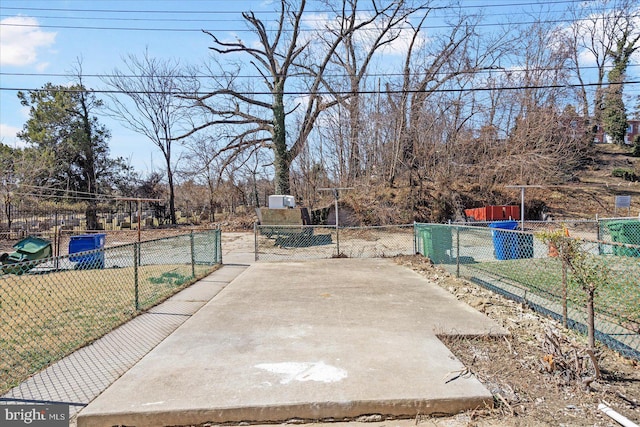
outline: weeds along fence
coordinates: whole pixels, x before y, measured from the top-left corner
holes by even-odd
[[[555,247],[546,243],[540,234],[527,228],[523,231],[465,225],[415,224],[416,247],[420,253],[452,273],[513,299],[527,304],[546,315],[553,317],[570,327],[583,332],[587,330],[587,293],[583,287],[585,280],[595,287],[594,299],[596,339],[627,357],[640,360],[640,245],[620,241],[621,228],[625,228],[626,240],[633,240],[633,230],[640,230],[640,221],[629,219],[602,220],[593,231],[593,235],[600,235],[601,240],[573,237],[573,231],[567,231],[569,236],[560,238],[575,241],[582,256],[582,270],[574,272],[558,253]],[[543,227],[537,227],[538,230],[559,230],[562,224],[547,224]],[[585,234],[584,230],[575,234]]]
[[[216,229],[186,233],[131,243],[121,243],[122,235],[106,234],[106,242],[112,243],[98,249],[9,264],[3,263],[0,275],[0,395],[38,371],[98,338],[213,271],[221,261],[221,231]]]
[[[345,257],[350,258],[365,258],[388,257],[415,254],[413,225],[406,225],[367,227],[303,226],[287,226],[255,225],[255,248],[256,260],[271,261],[301,260]]]

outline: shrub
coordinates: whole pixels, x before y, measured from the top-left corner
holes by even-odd
[[[624,180],[634,182],[640,181],[640,177],[633,171],[628,169],[621,168],[617,168],[612,171],[612,175],[615,177],[623,178]]]
[[[640,157],[640,134],[634,137],[633,144],[633,149],[632,156],[635,157]]]

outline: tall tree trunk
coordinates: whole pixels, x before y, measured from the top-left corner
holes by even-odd
[[[283,100],[284,83],[282,80],[274,86],[274,100],[272,108],[273,112],[273,125],[272,132],[274,157],[275,177],[275,194],[290,195],[290,155],[287,149],[286,139],[285,116],[285,112]]]
[[[86,224],[86,230],[95,230],[99,229],[97,217],[97,208],[96,204],[94,200],[90,200],[85,210]]]
[[[96,198],[97,190],[96,167],[96,162],[94,152],[94,137],[90,120],[89,110],[84,91],[80,97],[82,113],[82,122],[84,130],[85,141],[83,145],[84,149],[84,162],[83,169],[85,176],[85,188],[80,190],[89,193],[89,199],[87,202],[87,207],[85,212],[86,222],[86,227],[89,231],[98,229],[97,209],[97,202]]]
[[[209,200],[209,206],[210,212],[209,219],[210,217],[210,222],[215,222],[215,209],[214,190],[214,186],[211,178],[207,180],[209,192],[208,198]]]

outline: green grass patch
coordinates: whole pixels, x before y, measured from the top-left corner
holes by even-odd
[[[149,278],[149,282],[153,284],[161,284],[180,285],[188,281],[191,277],[186,276],[174,271],[170,271],[172,272],[167,272],[158,277],[153,277]]]
[[[597,286],[595,301],[596,312],[615,319],[617,323],[625,325],[633,330],[640,328],[640,259],[631,257],[604,256],[596,259],[604,264],[611,273],[608,281]],[[562,294],[562,262],[556,258],[540,258],[538,259],[520,259],[477,263],[468,266],[494,276],[508,280],[543,297],[560,301]],[[584,290],[573,282],[571,274],[568,270],[567,282],[568,304],[577,307],[584,307],[586,302],[586,294]]]

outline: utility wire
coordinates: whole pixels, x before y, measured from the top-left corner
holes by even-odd
[[[150,13],[167,14],[194,14],[198,15],[207,14],[240,14],[248,11],[244,10],[223,11],[201,10],[135,10],[113,9],[86,9],[64,8],[15,7],[2,6],[4,10],[18,10],[41,11],[54,12],[58,11],[69,12],[113,13],[142,13],[146,14]],[[543,3],[537,2],[533,2],[513,3],[515,2],[472,5],[465,5],[464,9],[475,8],[484,9],[494,7],[499,7],[540,6],[583,3],[583,0],[550,0]],[[426,9],[461,9],[462,7],[453,5],[451,6],[444,6],[428,8]],[[260,14],[272,13],[280,15],[280,10],[261,10]],[[332,12],[332,10],[306,10],[307,13],[323,13]],[[377,12],[373,9],[363,9],[359,12]]]
[[[78,200],[95,200],[95,199],[116,201],[122,198],[122,195],[112,195],[100,193],[95,193],[51,187],[40,186],[24,184],[19,184],[18,188],[32,189],[30,192],[24,192],[16,191],[15,194],[54,198],[64,198]],[[55,193],[55,194],[43,194],[34,192],[34,190],[40,190]],[[62,194],[57,194],[58,193],[64,193]]]
[[[94,16],[59,16],[29,14],[28,18],[49,19],[56,19],[92,21],[123,21],[146,22],[247,22],[242,18],[233,19],[226,18],[214,19],[200,18],[196,19],[186,18],[151,18],[147,17],[147,13],[153,13],[153,11],[144,11],[144,17],[116,17]],[[516,16],[525,15],[530,16],[530,13],[525,11],[519,12],[510,11],[506,13],[492,13],[490,17],[507,16]],[[544,3],[544,5],[574,3],[574,2],[557,1]],[[34,11],[70,11],[75,11],[72,9],[58,9],[54,10],[44,9],[38,9]],[[222,11],[215,14],[242,14],[238,11]],[[307,22],[323,22],[323,19],[309,18],[304,19]],[[519,3],[512,6],[542,5],[539,3]],[[483,8],[492,6],[481,5],[477,6],[465,6],[465,9],[474,8]],[[323,14],[331,11],[309,11],[306,13],[312,13]],[[16,15],[0,14],[0,18],[16,17]],[[125,11],[119,10],[118,13],[141,13],[138,11]],[[438,18],[452,17],[457,15],[438,15]],[[194,11],[182,12],[178,10],[173,13],[194,13]],[[267,11],[267,13],[281,13],[278,11]],[[508,6],[508,4],[503,3],[495,6]],[[372,12],[367,10],[358,12]],[[460,8],[454,5],[452,8]],[[169,11],[162,11],[163,14]]]
[[[234,28],[222,29],[218,28],[214,29],[200,28],[160,28],[124,27],[94,26],[49,25],[43,24],[34,24],[0,23],[0,26],[9,27],[41,28],[56,29],[90,30],[123,31],[158,32],[175,32],[190,33],[207,31],[210,32],[228,32],[241,33],[241,32],[254,33],[252,29]],[[539,20],[499,23],[478,23],[473,25],[476,27],[500,27],[509,26],[528,25],[544,23],[554,24],[575,22],[575,19],[568,19]],[[450,25],[434,25],[427,28],[432,29],[447,29],[453,27]],[[318,32],[318,28],[300,28],[299,32]],[[407,26],[405,27],[397,27],[398,30],[410,30],[414,28]],[[365,28],[360,31],[380,31],[376,28]],[[640,15],[629,15],[628,19],[640,17]],[[596,18],[599,19],[609,19],[606,17]],[[289,30],[283,30],[285,33]]]
[[[170,75],[153,75],[113,74],[82,74],[82,78],[130,78],[134,79],[149,78],[158,78],[169,79],[174,78],[178,79],[183,78],[223,78],[225,75],[205,74],[181,75],[180,74]],[[497,68],[485,70],[461,72],[460,74],[486,74],[503,73],[507,74],[512,73],[533,72],[562,71],[567,69],[564,67],[546,67],[524,68]],[[0,71],[0,76],[25,77],[56,77],[73,78],[78,77],[74,74],[66,73],[44,73],[4,72]],[[369,73],[368,77],[396,77],[403,76],[403,73]],[[236,75],[234,78],[244,78],[251,79],[262,78],[262,75],[247,75]],[[350,77],[346,74],[327,74],[326,77],[331,78]],[[579,69],[586,70],[598,69],[601,67],[595,66],[584,66]],[[640,64],[629,64],[627,68],[640,67]],[[441,72],[434,75],[443,75],[447,73]]]
[[[374,94],[396,94],[419,93],[425,92],[432,93],[455,93],[472,92],[495,91],[530,90],[541,89],[558,89],[584,87],[607,86],[607,84],[593,83],[577,84],[522,85],[518,86],[490,87],[462,88],[442,88],[430,90],[360,90],[355,93],[363,95]],[[16,88],[0,87],[0,91],[45,92],[81,93],[79,92],[101,94],[148,94],[184,96],[201,96],[208,95],[208,92],[194,92],[190,93],[165,91],[131,91],[100,89],[89,89],[83,90],[60,88],[53,89],[33,88]],[[315,95],[351,95],[355,92],[348,90],[343,91],[318,91],[312,93]],[[253,96],[272,95],[272,92],[262,91],[237,91],[246,96]],[[282,94],[292,96],[307,96],[313,94],[305,91],[284,91]],[[635,81],[626,81],[623,85],[631,85],[640,84],[640,80]]]

